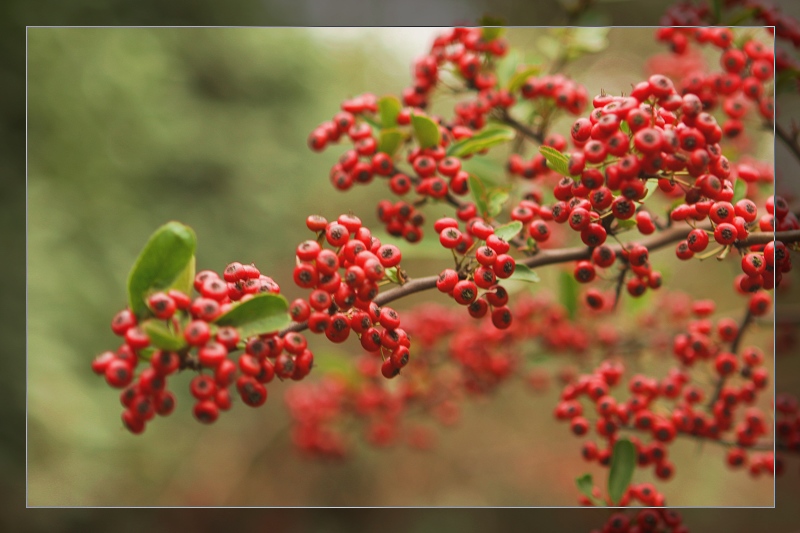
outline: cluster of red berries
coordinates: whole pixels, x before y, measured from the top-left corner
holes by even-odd
[[[459,228],[459,221],[445,216],[436,221],[433,228],[439,235],[439,241],[446,249],[471,251],[474,247],[474,261],[464,266],[461,273],[452,269],[446,269],[440,273],[436,283],[437,289],[453,297],[458,304],[468,307],[469,314],[474,318],[481,318],[491,311],[492,322],[497,329],[506,329],[511,325],[512,315],[507,306],[508,300],[508,293],[504,287],[498,283],[498,279],[506,279],[512,276],[516,268],[516,261],[508,254],[511,244],[496,235],[492,226],[479,217],[472,218],[465,224],[465,234]],[[485,291],[479,295],[480,288]]]
[[[565,110],[574,115],[580,114],[585,108],[588,102],[588,94],[584,86],[575,82],[562,74],[540,76],[530,76],[520,88],[523,98],[530,100],[539,99],[545,99],[545,101],[552,101],[556,107]]]
[[[599,436],[608,442],[608,446],[601,449],[594,441],[587,441],[581,450],[584,458],[606,466],[610,465],[611,451],[620,430],[634,430],[650,434],[650,442],[644,443],[635,437],[629,437],[638,454],[638,466],[654,465],[656,477],[667,480],[673,475],[675,467],[668,459],[666,446],[680,433],[713,440],[721,440],[726,432],[734,432],[735,444],[729,457],[729,465],[739,466],[747,453],[741,449],[755,446],[759,438],[766,435],[768,428],[763,411],[753,405],[768,385],[768,370],[763,366],[764,354],[757,347],[748,346],[733,354],[727,346],[737,343],[740,333],[739,324],[731,318],[721,318],[714,322],[708,318],[714,311],[714,302],[707,300],[697,300],[690,307],[694,318],[688,321],[685,331],[676,334],[672,343],[674,356],[681,362],[682,367],[673,367],[663,379],[659,380],[639,374],[632,376],[628,382],[629,397],[623,401],[611,395],[610,390],[620,383],[625,367],[619,362],[605,359],[592,374],[582,375],[565,386],[553,415],[558,419],[569,422],[573,433],[581,437],[590,434],[593,426]],[[710,392],[692,382],[690,369],[701,361],[711,361],[717,376],[718,388]],[[596,422],[592,425],[580,400],[584,395],[591,400],[598,415]],[[739,374],[743,381],[739,387],[725,381]],[[736,411],[740,406],[745,408],[737,423]],[[708,412],[697,407],[705,401]],[[659,407],[670,405],[668,415]],[[740,461],[734,465],[730,457],[740,457]],[[672,318],[680,321],[684,316],[679,313]]]
[[[682,523],[682,517],[676,510],[663,509],[648,509],[638,510],[632,516],[622,512],[615,512],[608,519],[602,529],[592,531],[589,533],[689,533],[688,527]],[[655,491],[651,486],[636,485],[636,491],[640,492],[644,489]],[[655,500],[663,501],[663,497],[645,498],[650,501]],[[637,499],[645,505],[654,505],[632,496],[631,499]]]
[[[672,48],[677,54],[685,53],[691,38],[701,44],[709,43],[723,51],[719,61],[724,72],[716,73],[701,72],[697,70],[686,72],[678,84],[679,93],[683,95],[693,94],[698,97],[705,111],[709,112],[716,108],[721,101],[723,111],[727,117],[722,126],[723,135],[730,138],[736,137],[745,130],[742,121],[751,106],[751,102],[755,103],[761,116],[768,121],[772,121],[774,114],[774,106],[771,89],[768,85],[774,77],[775,58],[773,48],[755,39],[750,39],[738,45],[730,28],[662,28],[657,31],[657,39],[672,43]],[[676,41],[684,44],[674,45]]]
[[[199,422],[212,423],[218,418],[220,410],[228,410],[233,403],[228,389],[233,383],[245,404],[255,406],[263,404],[267,397],[265,385],[277,374],[280,378],[294,377],[294,365],[280,354],[282,343],[276,333],[242,339],[236,327],[215,325],[214,321],[232,308],[235,302],[245,301],[260,293],[279,293],[280,289],[273,279],[264,275],[253,265],[244,265],[237,262],[226,266],[223,280],[215,271],[205,270],[196,275],[193,285],[199,296],[193,298],[175,289],[153,293],[147,300],[152,319],[166,326],[168,332],[185,343],[184,348],[175,350],[156,349],[134,313],[129,309],[121,310],[112,321],[112,330],[126,341],[116,352],[105,352],[93,360],[92,367],[96,373],[104,375],[111,387],[122,388],[121,401],[125,409],[122,416],[124,425],[133,433],[141,433],[155,414],[166,416],[174,410],[175,395],[167,389],[167,377],[185,368],[210,370],[213,374],[199,374],[191,381],[190,390],[196,401],[193,412]],[[228,354],[243,348],[245,352],[238,357],[238,365],[228,358]],[[135,376],[138,362],[149,359],[150,365]],[[267,359],[268,351],[274,362]]]
[[[493,59],[504,56],[508,47],[506,40],[501,37],[486,39],[482,28],[457,27],[436,37],[428,54],[417,59],[413,66],[414,84],[402,91],[404,105],[423,109],[427,107],[432,92],[439,82],[442,71],[452,67],[466,82],[468,86],[482,92],[476,108],[484,108],[499,104],[508,106],[514,103],[507,91],[493,91],[497,84],[496,75],[485,65]],[[471,120],[482,113],[475,108],[475,117],[468,117],[474,113],[467,113],[467,119],[464,123],[475,129],[483,126],[482,120],[469,125]]]
[[[359,336],[362,347],[369,352],[383,357],[382,374],[388,378],[395,377],[408,362],[410,342],[408,336],[400,326],[400,315],[387,305],[381,308],[373,301],[379,294],[379,284],[386,276],[386,269],[397,268],[402,258],[400,250],[392,244],[382,245],[356,215],[342,214],[336,221],[328,222],[324,217],[316,215],[308,216],[306,226],[317,234],[317,239],[305,241],[296,247],[297,264],[292,277],[298,287],[312,290],[307,299],[297,299],[291,303],[289,310],[294,322],[306,322],[310,332],[324,335],[333,343],[343,343],[353,330]],[[289,334],[297,338],[300,344],[307,344],[302,334],[293,332]],[[323,248],[325,242],[334,249]]]

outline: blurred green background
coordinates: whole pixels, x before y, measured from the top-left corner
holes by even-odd
[[[283,205],[267,200],[254,213],[238,207],[259,205],[257,196],[243,187],[257,182],[262,203],[267,185],[306,208],[315,204],[273,169],[287,169],[293,178],[323,180],[333,155],[316,156],[304,149],[307,130],[334,112],[341,98],[366,89],[397,91],[407,80],[408,62],[373,56],[375,40],[349,54],[381,67],[395,65],[383,80],[363,72],[364,78],[330,75],[329,61],[302,36],[292,43],[309,64],[293,63],[304,81],[320,80],[324,91],[291,106],[295,123],[272,126],[263,119],[278,117],[291,100],[292,82],[266,71],[281,64],[276,47],[256,50],[256,40],[237,37],[224,41],[204,34],[207,43],[174,36],[142,37],[143,58],[136,42],[106,35],[103,41],[129,62],[124,68],[85,41],[69,43],[85,64],[62,69],[72,51],[63,47],[63,35],[41,38],[42,64],[49,64],[54,72],[41,72],[43,84],[78,101],[56,98],[41,87],[42,105],[38,118],[32,103],[30,122],[41,126],[41,185],[34,184],[33,138],[31,142],[30,205],[30,378],[30,494],[63,499],[65,487],[79,498],[122,495],[158,497],[141,484],[165,479],[164,472],[146,473],[153,455],[157,463],[215,428],[200,428],[185,410],[148,428],[143,446],[117,427],[116,395],[85,370],[91,356],[114,341],[106,325],[109,317],[123,302],[124,277],[137,250],[155,226],[172,217],[185,221],[199,230],[199,264],[218,269],[234,257],[263,264],[289,253],[297,239],[283,232],[297,230],[297,223],[257,228]],[[3,530],[173,530],[177,527],[210,530],[231,525],[295,530],[344,531],[352,527],[406,531],[471,531],[537,525],[559,531],[585,531],[603,522],[605,511],[493,511],[337,512],[186,512],[23,511],[20,498],[24,453],[23,324],[19,310],[24,288],[21,277],[23,170],[19,157],[24,126],[24,24],[173,23],[286,24],[417,23],[421,13],[437,24],[474,21],[482,12],[500,13],[515,24],[556,24],[565,22],[556,2],[534,7],[511,3],[424,6],[426,10],[378,8],[374,3],[348,2],[340,10],[320,12],[313,3],[201,3],[188,9],[180,3],[93,4],[3,3],[0,39],[9,56],[2,68],[2,165],[11,177],[2,193],[5,246],[12,252],[0,278],[4,291],[2,332],[7,341],[0,374],[9,399],[2,404],[2,494],[9,507],[0,520]],[[796,465],[790,461],[788,475],[778,481],[778,511],[684,511],[693,531],[751,531],[767,522],[778,532],[794,529],[791,513],[781,512],[796,494]],[[209,465],[216,448],[263,435],[246,432],[248,422],[254,428],[273,427],[282,414],[274,395],[269,406],[249,413],[240,408],[219,422],[239,425],[238,434],[230,426],[198,447],[190,465]],[[656,24],[667,1],[632,10],[633,2],[613,2],[600,6],[611,22]],[[798,390],[796,357],[781,360],[780,389]],[[778,178],[789,185],[789,169],[796,164],[778,147]],[[270,89],[252,79],[256,72],[284,91],[276,103],[263,96]],[[385,469],[399,458],[395,452],[375,454],[373,463]],[[214,203],[201,201],[213,197],[236,203],[236,218]],[[198,82],[193,72],[220,68],[225,73]],[[328,468],[317,470],[318,479],[339,491]],[[291,144],[285,155],[293,164],[263,155]],[[576,449],[564,453],[572,460],[578,447],[562,427],[552,428]],[[34,301],[48,315],[59,320],[33,319]],[[551,491],[548,477],[524,488]],[[107,78],[105,69],[121,74],[127,88]],[[241,236],[213,235],[223,226],[237,229]],[[197,68],[209,55],[217,58],[217,68]],[[185,487],[198,481],[184,472],[175,476]],[[35,326],[44,333],[38,344],[42,352],[33,351]],[[32,235],[34,220],[47,225],[40,237]],[[496,416],[501,405],[496,399],[483,410]],[[55,202],[36,212],[33,198]],[[33,460],[48,464],[54,473],[34,469]],[[49,385],[35,391],[34,376],[43,377]],[[94,92],[76,88],[78,73],[84,71],[83,85]],[[721,461],[707,449],[702,455],[717,466]],[[92,457],[105,464],[82,471]],[[724,484],[745,476],[722,473]],[[210,465],[229,475],[228,465]],[[42,260],[34,277],[34,256]],[[59,163],[54,153],[71,155]],[[564,489],[574,499],[571,480]],[[325,203],[337,198],[326,190]],[[549,422],[549,407],[539,418]],[[61,268],[73,273],[59,279]],[[59,289],[46,295],[44,286]],[[788,100],[794,112],[798,99]],[[60,202],[67,212],[55,212]],[[536,404],[553,404],[543,397]],[[290,460],[284,453],[276,461]]]
[[[303,221],[310,212],[332,217],[350,210],[375,228],[374,205],[385,185],[379,182],[341,195],[327,183],[327,171],[342,149],[335,147],[321,155],[308,151],[305,141],[310,130],[336,112],[341,99],[368,90],[377,94],[396,93],[407,83],[410,61],[429,47],[435,29],[162,29],[38,28],[29,30],[29,136],[28,505],[37,506],[265,505],[269,506],[482,505],[575,505],[574,478],[589,469],[603,482],[604,472],[587,467],[579,458],[580,442],[551,417],[557,391],[532,399],[518,383],[488,401],[467,403],[461,424],[454,430],[442,430],[437,448],[425,454],[400,448],[380,452],[364,448],[341,466],[310,462],[292,452],[280,396],[291,383],[271,385],[268,405],[255,411],[239,406],[210,427],[198,425],[191,416],[186,374],[172,381],[180,397],[175,414],[151,424],[143,436],[131,436],[120,427],[118,394],[88,370],[93,355],[118,345],[107,324],[124,302],[125,279],[138,251],[154,229],[171,218],[191,225],[198,234],[198,269],[222,270],[229,261],[253,262],[282,285],[288,298],[301,294],[290,286],[290,267],[294,246],[308,236]],[[753,480],[725,469],[721,448],[682,441],[671,451],[679,473],[664,489],[673,505],[772,505],[772,479]],[[568,67],[594,96],[602,88],[617,94],[644,77],[643,59],[661,50],[649,29],[616,29],[609,33],[609,48],[597,56],[584,56]],[[739,316],[742,300],[728,293],[736,265],[706,263],[703,276],[689,275],[697,265],[676,262],[667,250],[660,257],[670,287],[717,299],[721,310]],[[508,38],[532,57],[547,58],[541,39],[548,30],[515,29]],[[325,355],[359,353],[353,341],[336,350],[318,341],[316,375],[331,369]],[[413,261],[405,264],[412,276],[437,271]],[[553,130],[566,132],[571,119],[565,117]],[[637,481],[652,480],[650,471],[637,475]],[[429,222],[439,214],[429,209]]]

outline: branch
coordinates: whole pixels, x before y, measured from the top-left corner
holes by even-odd
[[[736,354],[739,350],[745,331],[752,322],[754,318],[749,308],[739,325],[736,337],[734,339],[731,343],[730,349],[731,353]],[[710,411],[718,400],[725,383],[725,376],[720,376],[716,384],[714,392],[710,400],[707,405],[707,409]]]
[[[564,263],[591,258],[592,248],[585,246],[552,250],[541,250],[534,255],[523,259],[517,262],[531,268],[554,264]],[[374,299],[375,303],[381,306],[415,293],[435,288],[438,275],[421,278],[410,279],[403,285],[380,294]],[[651,251],[656,250],[685,239],[692,228],[681,226],[670,228],[652,236],[638,241]],[[774,239],[790,242],[800,241],[800,230],[773,233],[769,232],[755,232],[750,234],[747,239],[738,242],[737,246],[744,247],[770,242]],[[278,334],[282,336],[289,332],[297,332],[305,330],[308,326],[307,322],[293,324]],[[622,253],[622,244],[618,244],[610,246],[618,258]],[[710,224],[698,224],[697,229],[710,229]]]
[[[540,144],[544,144],[544,136],[540,133],[535,131],[511,117],[507,110],[503,110],[503,111],[499,118],[506,124],[510,126],[525,137],[532,139]]]

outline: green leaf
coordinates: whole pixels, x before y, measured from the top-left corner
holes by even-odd
[[[129,274],[127,286],[129,306],[136,316],[140,318],[146,316],[149,312],[145,299],[151,292],[168,288],[180,278],[183,279],[192,261],[196,246],[196,237],[194,231],[188,226],[173,221],[164,225],[153,233],[140,254]]]
[[[737,178],[734,188],[734,194],[731,203],[735,204],[746,196],[747,192],[747,184],[742,178]]]
[[[438,146],[440,139],[440,131],[438,126],[433,120],[426,116],[422,115],[416,115],[412,114],[411,119],[414,135],[418,142],[421,148],[428,148]]]
[[[718,24],[721,19],[722,7],[722,0],[712,0],[711,5],[712,3],[713,24]]]
[[[462,170],[475,175],[486,187],[498,187],[497,182],[488,176],[502,176],[505,171],[504,165],[494,159],[486,157],[480,157],[476,158],[472,158],[462,161]]]
[[[646,194],[640,201],[642,204],[647,201],[658,188],[658,179],[648,179],[645,185],[646,190]]]
[[[502,211],[503,207],[509,199],[509,193],[504,190],[496,189],[488,193],[487,202],[487,213],[489,217],[495,217]]]
[[[485,199],[485,189],[482,183],[478,177],[470,173],[469,180],[469,186],[475,201],[476,206],[481,216],[487,216],[487,207]]]
[[[637,226],[636,220],[631,219],[621,219],[616,221],[616,225],[617,229],[622,230],[627,230]]]
[[[495,228],[494,234],[498,237],[508,242],[512,239],[521,231],[523,226],[520,221],[513,221]]]
[[[539,151],[545,158],[548,164],[548,168],[565,176],[570,176],[568,169],[568,157],[552,147],[546,146],[540,146]]]
[[[381,124],[383,128],[393,128],[397,126],[397,118],[402,108],[402,104],[396,96],[390,95],[379,98],[377,103]]]
[[[631,482],[636,462],[636,451],[634,445],[627,439],[620,439],[615,443],[612,454],[608,482],[608,490],[609,496],[613,504],[618,504]]]
[[[592,475],[587,473],[576,478],[576,484],[580,492],[584,495],[596,506],[605,506],[605,502],[594,496],[592,492],[594,485]]]
[[[628,136],[630,136],[631,132],[629,124],[625,121],[621,121],[619,126],[621,131],[627,135]]]
[[[463,157],[492,147],[513,140],[516,135],[515,131],[510,127],[495,125],[490,125],[485,128],[479,133],[454,143],[449,146],[446,152],[448,156]]]
[[[379,151],[393,156],[402,144],[404,139],[402,132],[398,128],[381,129],[378,147]]]
[[[391,267],[385,269],[385,274],[387,278],[391,281],[395,283],[399,283],[399,278],[398,274],[397,267]]]
[[[184,293],[185,294],[190,295],[193,288],[193,283],[195,278],[196,262],[195,256],[193,255],[186,267],[170,286],[169,289],[175,289]]]
[[[517,263],[516,267],[514,272],[509,279],[514,280],[535,283],[537,283],[541,281],[537,273],[524,264]]]
[[[175,334],[167,327],[163,321],[155,319],[149,319],[141,322],[141,328],[148,336],[152,345],[160,349],[171,351],[177,351],[187,346],[184,336]]]
[[[232,326],[237,328],[242,338],[279,331],[291,322],[286,299],[282,296],[270,293],[263,293],[256,295],[251,299],[239,303],[214,321],[218,326]]]
[[[521,88],[529,77],[538,75],[541,71],[541,67],[537,66],[525,66],[523,69],[519,70],[511,76],[507,85],[508,92],[515,92]]]
[[[570,272],[564,271],[560,272],[559,287],[559,294],[561,303],[567,311],[570,319],[574,319],[578,308],[578,282]]]

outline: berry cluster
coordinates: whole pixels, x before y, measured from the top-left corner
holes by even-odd
[[[342,214],[336,221],[330,223],[323,217],[314,214],[306,219],[307,228],[317,233],[317,239],[305,241],[296,248],[297,264],[292,278],[298,287],[312,290],[308,298],[295,300],[290,306],[291,317],[296,323],[306,322],[310,332],[324,335],[332,342],[341,343],[348,339],[351,329],[359,336],[362,347],[367,351],[383,357],[382,374],[388,378],[395,377],[408,362],[410,342],[408,336],[400,326],[400,315],[387,305],[381,308],[374,301],[380,290],[379,284],[386,276],[386,269],[394,269],[399,281],[403,274],[399,267],[402,256],[399,248],[390,244],[383,245],[355,215]],[[290,335],[305,349],[306,341],[302,334],[293,331]],[[325,242],[336,250],[321,247]]]
[[[720,441],[728,431],[736,436],[731,445],[740,451],[730,453],[739,458],[746,453],[741,449],[755,446],[759,438],[767,434],[768,428],[764,414],[755,404],[768,383],[768,371],[764,365],[764,353],[754,345],[738,349],[742,326],[730,318],[721,318],[714,322],[708,318],[714,311],[714,302],[707,300],[697,300],[690,306],[694,319],[688,321],[685,330],[674,335],[671,351],[681,364],[660,380],[638,373],[628,380],[629,396],[624,400],[610,393],[620,383],[625,367],[620,361],[604,360],[593,373],[580,376],[564,388],[554,414],[557,419],[569,422],[572,432],[578,436],[585,436],[595,429],[597,434],[609,444],[601,449],[594,441],[586,441],[582,451],[584,458],[608,467],[613,445],[622,429],[649,433],[650,440],[646,444],[633,435],[630,439],[639,454],[638,466],[654,465],[656,477],[666,480],[672,477],[675,467],[668,459],[667,446],[680,434]],[[693,381],[690,370],[703,361],[710,361],[717,377],[715,389],[708,390]],[[598,416],[595,423],[591,424],[580,397],[589,397]],[[727,381],[738,375],[742,385],[732,385]],[[737,410],[743,411],[737,420]]]
[[[471,255],[469,262],[461,261],[458,270],[446,269],[439,274],[436,284],[438,290],[451,296],[459,304],[468,307],[469,314],[474,318],[481,318],[491,311],[491,321],[497,329],[506,329],[511,325],[512,315],[507,306],[509,296],[505,288],[498,283],[498,279],[506,279],[512,276],[516,267],[516,261],[508,254],[511,245],[502,238],[495,235],[494,228],[479,217],[475,217],[466,222],[464,234],[459,228],[458,220],[451,218],[441,218],[435,222],[434,228],[439,234],[439,241],[443,247],[463,254],[474,250],[474,259]],[[484,293],[479,295],[479,289],[483,289]]]
[[[540,77],[532,76],[527,79],[520,89],[522,97],[528,100],[543,99],[547,102],[552,102],[557,108],[565,110],[574,115],[581,114],[588,102],[588,94],[585,87],[575,82],[562,74],[546,75]]]
[[[110,386],[124,389],[119,397],[124,408],[122,419],[126,428],[136,434],[144,431],[146,423],[156,415],[165,416],[174,411],[176,396],[167,389],[167,378],[182,369],[192,368],[201,372],[190,382],[190,393],[197,400],[192,411],[199,422],[213,423],[221,412],[233,406],[229,387],[235,383],[237,391],[245,404],[255,407],[263,404],[267,398],[266,384],[275,376],[299,378],[298,365],[281,353],[283,343],[276,333],[242,339],[236,327],[216,325],[214,321],[233,308],[235,302],[246,301],[259,293],[279,293],[280,289],[273,279],[260,273],[256,266],[232,263],[225,268],[223,280],[215,271],[206,270],[197,274],[192,285],[199,294],[195,299],[175,289],[153,293],[147,301],[151,316],[142,322],[130,309],[121,310],[112,321],[112,331],[126,340],[116,352],[105,352],[93,359],[92,368],[95,373],[104,375]],[[152,345],[150,336],[143,326],[155,326],[154,334],[167,336],[183,346],[174,350],[158,349]],[[245,350],[238,358],[238,367],[227,355],[241,349]],[[149,365],[136,375],[136,368],[140,362],[149,360]]]

